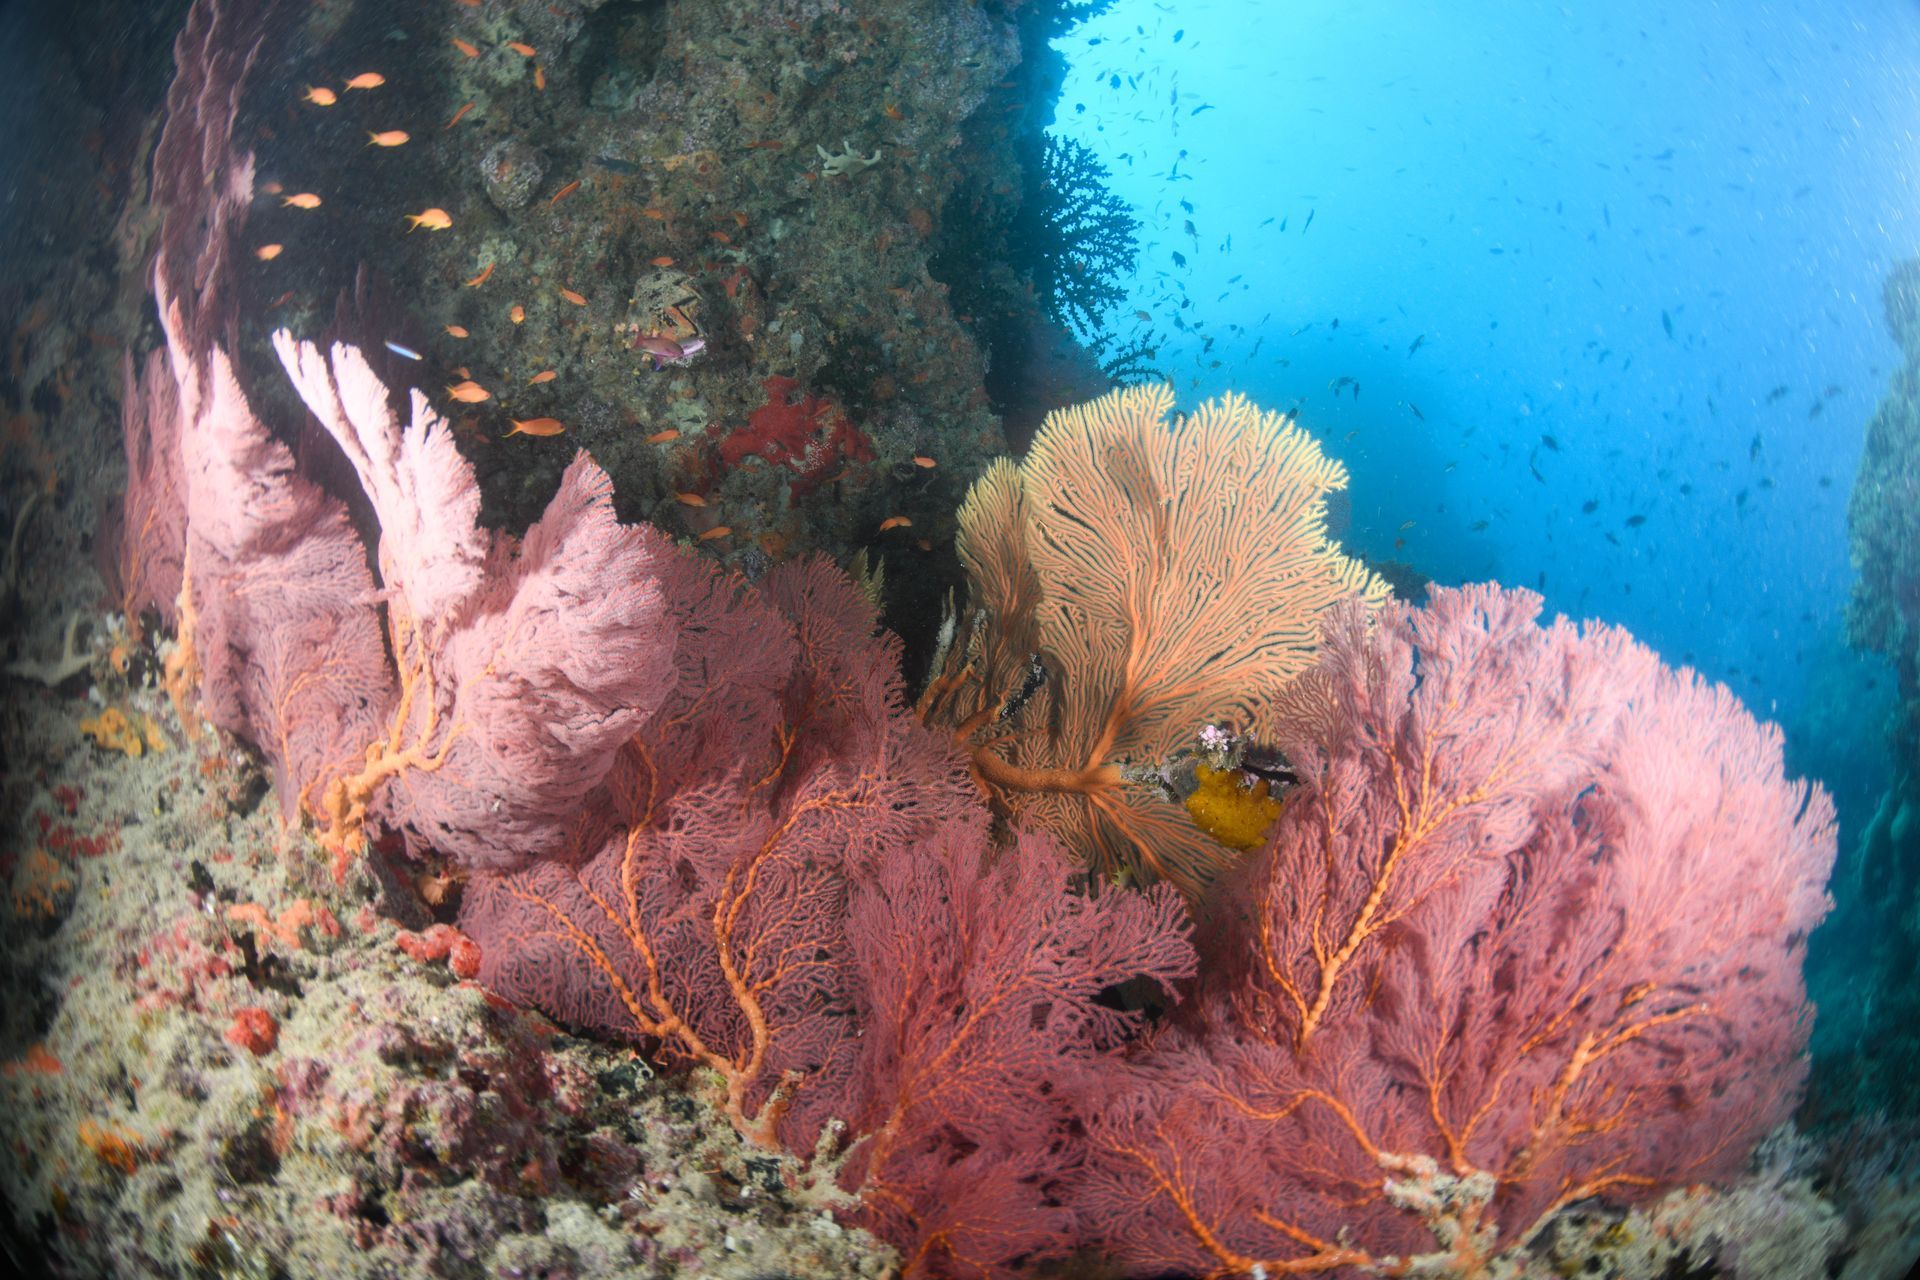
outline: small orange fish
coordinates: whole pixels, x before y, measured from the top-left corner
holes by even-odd
[[[731,238],[725,231],[709,231],[709,237],[722,244],[732,244]]]
[[[329,107],[337,103],[337,95],[329,88],[323,87],[309,86],[303,96],[303,100],[318,106]]]
[[[576,179],[563,187],[551,197],[549,203],[550,207],[556,204],[562,199],[578,190],[581,185],[581,180]]]
[[[278,195],[282,193],[284,189],[281,183],[270,180],[260,185],[259,189],[262,194],[269,195]]]
[[[319,207],[322,203],[322,199],[317,194],[309,193],[300,193],[287,197],[283,202],[283,207],[289,206],[309,210]]]
[[[538,437],[549,437],[564,433],[565,427],[559,420],[549,417],[543,417],[529,420],[512,420],[513,428],[507,435],[521,434]]]
[[[370,145],[374,145],[386,148],[401,146],[410,141],[410,135],[403,130],[389,130],[380,132],[369,132]]]
[[[460,383],[450,385],[445,389],[451,398],[462,403],[481,403],[491,398],[491,393],[471,379]]]
[[[513,41],[507,43],[506,47],[524,57],[531,58],[536,56],[537,50],[531,45],[521,41]]]
[[[661,444],[668,443],[679,438],[680,432],[675,429],[666,429],[647,436],[645,442],[649,444]]]
[[[576,291],[563,287],[558,290],[559,295],[570,303],[579,306],[587,306],[587,299]]]
[[[894,121],[901,121],[904,117],[903,113],[897,104],[889,103],[884,106],[883,111],[887,118]]]
[[[460,107],[444,126],[445,129],[451,129],[474,108],[475,103],[470,101]]]
[[[642,210],[643,215],[649,218],[657,220],[664,220],[667,215],[662,209],[655,207],[647,207]]]
[[[450,216],[445,210],[435,207],[429,207],[417,215],[405,215],[406,220],[413,224],[409,230],[425,227],[430,230],[441,230],[450,228],[452,224]]]
[[[699,494],[690,492],[683,492],[676,495],[677,500],[682,504],[691,507],[701,508],[708,505],[707,500]]]
[[[534,70],[533,81],[536,90],[540,91],[544,91],[546,84],[543,68],[536,62]]]
[[[910,519],[903,515],[896,515],[887,518],[880,524],[878,532],[883,533],[895,528],[910,527],[912,523]]]
[[[445,327],[445,331],[451,336],[458,339],[464,339],[470,336],[469,331],[465,328],[458,325],[450,324]]]
[[[932,551],[932,544],[930,540],[926,538],[921,538],[916,540],[916,544],[921,551],[926,552]]]
[[[697,541],[705,542],[727,537],[731,535],[732,531],[729,526],[721,525],[708,530],[698,535]]]
[[[288,290],[274,300],[269,305],[269,309],[276,309],[289,301],[295,296],[293,290]]]
[[[454,371],[454,375],[462,380],[470,378],[470,370],[465,365],[457,367]]]
[[[349,80],[344,87],[349,90],[370,90],[381,86],[386,82],[384,76],[376,72],[367,72],[356,76]]]
[[[510,310],[509,317],[512,323],[516,325],[523,323],[525,316],[524,308],[518,304],[514,304]]]
[[[451,43],[461,54],[470,59],[478,59],[481,55],[481,50],[471,43],[456,37],[451,39]]]
[[[557,376],[557,371],[550,369],[539,372],[529,379],[527,385],[540,385],[554,380]]]
[[[670,256],[662,255],[649,259],[649,265],[659,268],[665,268],[672,267],[675,260]]]
[[[479,274],[464,283],[466,287],[479,287],[491,276],[497,264],[489,263]]]
[[[911,459],[917,466],[927,469],[932,469],[938,466],[936,459],[923,455],[916,455]]]
[[[274,243],[260,246],[255,251],[255,256],[262,261],[270,261],[276,258],[284,251],[281,244]]]

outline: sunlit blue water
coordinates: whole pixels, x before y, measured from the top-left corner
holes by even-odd
[[[1142,220],[1142,260],[1119,330],[1147,311],[1184,403],[1232,387],[1275,409],[1294,405],[1353,472],[1353,544],[1371,556],[1404,559],[1442,582],[1494,578],[1543,590],[1550,609],[1624,624],[1666,654],[1733,685],[1759,713],[1794,724],[1829,710],[1840,693],[1871,705],[1873,667],[1845,656],[1838,629],[1849,580],[1845,511],[1865,424],[1897,359],[1881,316],[1880,283],[1890,264],[1920,249],[1920,7],[1890,3],[1530,5],[1505,2],[1125,0],[1058,43],[1073,65],[1055,128],[1095,148]],[[1804,752],[1849,756],[1829,724]],[[1862,715],[1861,738],[1878,749],[1879,717]]]

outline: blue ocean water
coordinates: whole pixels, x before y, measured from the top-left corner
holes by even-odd
[[[1350,545],[1449,582],[1494,578],[1543,591],[1549,609],[1623,624],[1664,653],[1732,686],[1759,714],[1786,722],[1803,767],[1839,782],[1843,806],[1876,762],[1888,676],[1844,649],[1840,615],[1850,582],[1845,513],[1866,421],[1898,360],[1879,302],[1885,271],[1920,246],[1920,7],[1869,0],[1813,0],[1751,5],[1432,3],[1121,0],[1055,44],[1072,65],[1054,130],[1093,148],[1142,222],[1140,267],[1113,322],[1121,335],[1150,331],[1185,404],[1228,388],[1299,416],[1352,471]]]

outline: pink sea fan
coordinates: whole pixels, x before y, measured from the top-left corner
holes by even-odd
[[[172,402],[178,417],[169,435],[155,430],[153,444],[178,448],[186,539],[183,576],[188,586],[182,639],[201,714],[217,727],[257,745],[272,767],[284,819],[291,823],[316,790],[350,766],[381,723],[393,698],[363,546],[341,505],[295,473],[293,456],[255,417],[222,349],[198,356],[188,348],[180,309],[165,292],[163,270],[156,270],[167,346],[164,383],[159,362],[147,365],[155,413]]]
[[[179,395],[165,349],[150,351],[138,376],[131,354],[124,359],[122,373],[122,430],[129,475],[119,524],[116,568],[121,607],[132,625],[145,608],[154,608],[165,625],[174,626],[183,570],[187,533]]]
[[[1538,596],[1482,587],[1436,593],[1427,609],[1390,606],[1372,627],[1353,609],[1330,622],[1319,676],[1332,709],[1293,748],[1308,788],[1288,805],[1266,849],[1229,885],[1221,920],[1244,963],[1215,972],[1191,1021],[1134,1062],[1135,1084],[1100,1104],[1093,1172],[1077,1201],[1132,1265],[1239,1273],[1386,1265],[1437,1248],[1464,1271],[1532,1235],[1555,1210],[1590,1196],[1636,1200],[1676,1184],[1728,1175],[1793,1105],[1808,1021],[1800,970],[1806,937],[1828,905],[1822,888],[1834,854],[1834,809],[1823,792],[1785,778],[1778,730],[1759,725],[1726,690],[1670,670],[1618,629],[1536,625]]]
[[[368,744],[364,768],[328,798],[329,837],[339,850],[352,847],[369,812],[470,868],[506,868],[564,847],[571,815],[606,777],[616,751],[657,708],[674,685],[675,626],[660,592],[659,572],[678,555],[669,540],[651,527],[622,525],[613,514],[610,481],[583,451],[568,468],[543,517],[518,542],[479,530],[477,483],[443,421],[416,389],[405,423],[390,408],[387,389],[355,348],[336,344],[329,359],[282,331],[273,342],[302,397],[352,460],[380,523],[379,565],[402,695],[386,731]]]
[[[857,1048],[852,962],[846,938],[846,896],[857,868],[886,855],[901,856],[971,804],[960,760],[943,742],[913,721],[900,702],[893,641],[876,636],[872,608],[831,564],[812,560],[780,568],[755,590],[715,580],[707,590],[676,590],[697,627],[683,633],[682,674],[667,702],[638,728],[608,781],[617,822],[583,834],[586,856],[545,858],[512,875],[473,877],[463,904],[461,926],[482,947],[482,981],[570,1023],[659,1047],[664,1058],[709,1067],[725,1082],[725,1109],[741,1132],[769,1146],[781,1136],[782,1116],[847,1071]]]

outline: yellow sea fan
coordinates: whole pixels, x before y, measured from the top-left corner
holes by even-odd
[[[1270,727],[1290,683],[1313,662],[1326,609],[1353,593],[1376,605],[1387,596],[1386,584],[1327,540],[1325,496],[1347,484],[1346,470],[1300,428],[1231,394],[1170,420],[1171,387],[1129,387],[1049,415],[1022,466],[998,462],[976,486],[960,514],[960,553],[988,623],[971,700],[948,701],[948,718],[973,749],[976,774],[1016,816],[1052,830],[1099,871],[1139,871],[1197,894],[1223,862],[1223,849],[1155,791],[1123,782],[1122,766],[1158,766],[1186,747],[1201,724],[1219,723],[1257,734]],[[1050,679],[1011,721],[999,722],[1013,666],[1040,652]]]

